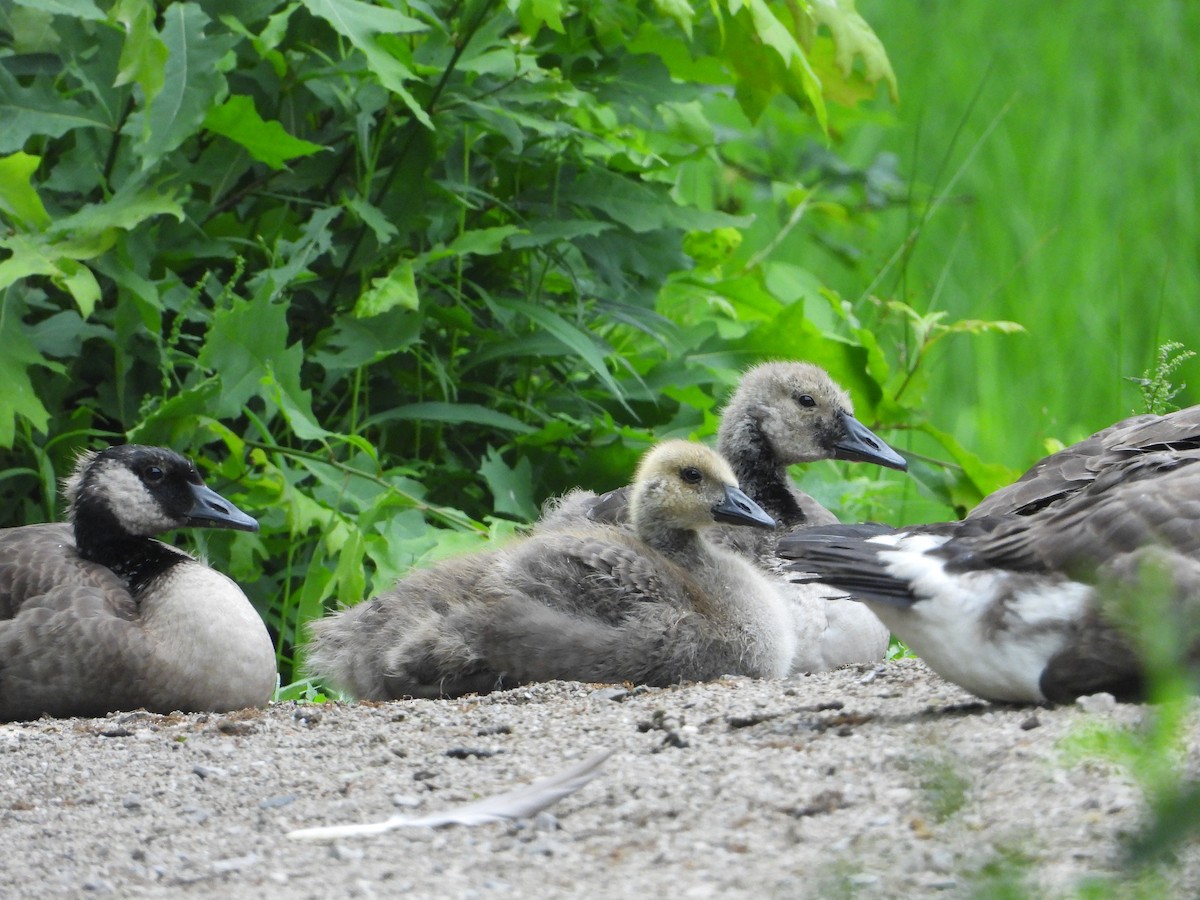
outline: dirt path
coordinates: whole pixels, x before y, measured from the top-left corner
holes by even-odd
[[[1106,704],[1102,697],[1054,710],[982,705],[911,660],[772,682],[741,680],[635,691],[558,682],[465,700],[319,706],[286,704],[230,715],[115,715],[107,718],[0,725],[0,832],[5,847],[0,896],[88,895],[227,895],[256,898],[570,896],[788,897],[966,895],[988,878],[1023,872],[1036,893],[1067,892],[1084,877],[1113,871],[1119,834],[1135,828],[1143,812],[1138,787],[1114,764],[1070,758],[1063,740],[1096,723],[1132,727],[1146,714],[1143,706]],[[596,780],[532,820],[467,828],[413,829],[320,845],[288,840],[289,829],[442,810],[559,770],[607,748],[616,751]],[[1183,897],[1200,893],[1200,848],[1191,847],[1167,877],[1169,891]],[[1192,720],[1187,759],[1200,766],[1200,721]]]

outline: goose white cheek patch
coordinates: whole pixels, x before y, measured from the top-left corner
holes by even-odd
[[[114,461],[105,461],[91,489],[99,492],[105,499],[105,504],[114,511],[123,528],[130,534],[144,536],[155,535],[179,526],[178,520],[165,514],[159,502],[136,475],[121,463]]]

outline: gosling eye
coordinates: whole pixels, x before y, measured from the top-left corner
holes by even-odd
[[[152,484],[160,483],[164,477],[164,472],[162,468],[156,465],[148,465],[143,470],[142,477],[143,481]]]
[[[702,474],[698,468],[691,466],[687,466],[680,469],[680,476],[685,483],[694,484],[699,483],[702,479]]]
[[[795,402],[800,406],[804,408],[811,408],[816,406],[816,401],[811,395],[806,394],[795,395]]]

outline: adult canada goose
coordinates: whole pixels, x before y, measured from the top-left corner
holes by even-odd
[[[661,685],[731,674],[770,677],[788,673],[794,642],[779,584],[734,554],[709,544],[700,533],[719,522],[771,528],[774,522],[738,488],[730,466],[708,447],[674,440],[656,446],[642,460],[630,499],[634,529],[586,522],[575,528],[538,533],[501,550],[452,562],[400,582],[391,592],[313,624],[306,666],[311,673],[363,698],[451,695],[552,679]]]
[[[1133,642],[1117,624],[1122,620],[1119,598],[1165,590],[1193,661],[1200,661],[1200,464],[1200,450],[1159,451],[1131,455],[1102,469],[1087,484],[1038,513],[987,518],[889,531],[881,526],[819,527],[794,533],[781,541],[780,554],[795,561],[793,569],[848,591],[874,609],[878,616],[939,674],[983,698],[1016,702],[1062,702],[1104,690],[1122,699],[1140,699],[1145,691],[1145,669]]]
[[[205,485],[192,463],[172,450],[127,444],[82,455],[65,486],[70,524],[31,525],[0,530],[0,720],[21,720],[41,716],[90,716],[139,707],[158,712],[236,709],[268,702],[276,682],[274,649],[262,621],[236,583],[187,554],[151,537],[179,527],[209,527],[256,531],[257,523]]]
[[[1036,463],[1016,482],[989,495],[967,515],[968,520],[999,515],[1029,515],[1047,507],[1087,486],[1102,472],[1133,457],[1162,450],[1180,451],[1200,448],[1200,405],[1163,415],[1144,414],[1122,420]]]
[[[807,494],[796,489],[787,472],[788,465],[831,459],[866,462],[901,470],[908,468],[904,459],[854,417],[850,396],[819,366],[801,362],[767,362],[747,370],[724,409],[718,433],[718,450],[730,463],[742,489],[779,523],[777,532],[753,532],[749,529],[722,527],[714,530],[712,540],[773,572],[778,571],[776,544],[781,536],[802,525],[835,524],[837,519]],[[797,641],[792,671],[825,671],[845,664],[880,660],[889,644],[889,632],[868,609],[844,598],[844,594],[809,585],[792,585],[789,590]],[[584,519],[613,523],[628,522],[629,487],[598,496],[589,491],[573,491],[549,507],[536,527],[541,532],[567,527]]]

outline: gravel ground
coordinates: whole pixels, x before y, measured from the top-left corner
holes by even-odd
[[[765,896],[787,897],[969,895],[1016,871],[1034,895],[1068,894],[1087,877],[1113,873],[1121,834],[1136,828],[1144,811],[1137,785],[1116,764],[1072,758],[1062,744],[1093,724],[1136,727],[1148,710],[1100,695],[1055,710],[982,704],[910,659],[772,682],[737,679],[665,689],[633,689],[555,682],[478,698],[369,704],[282,704],[226,715],[115,714],[108,717],[0,725],[0,830],[5,848],[0,897],[49,895],[324,897]],[[285,837],[290,829],[440,811],[563,769],[601,750],[615,750],[597,779],[530,821],[408,830],[326,843],[303,843]],[[1200,848],[1191,845],[1163,878],[1166,895],[1200,895]],[[1192,717],[1186,756],[1193,776],[1200,761],[1200,719]]]

